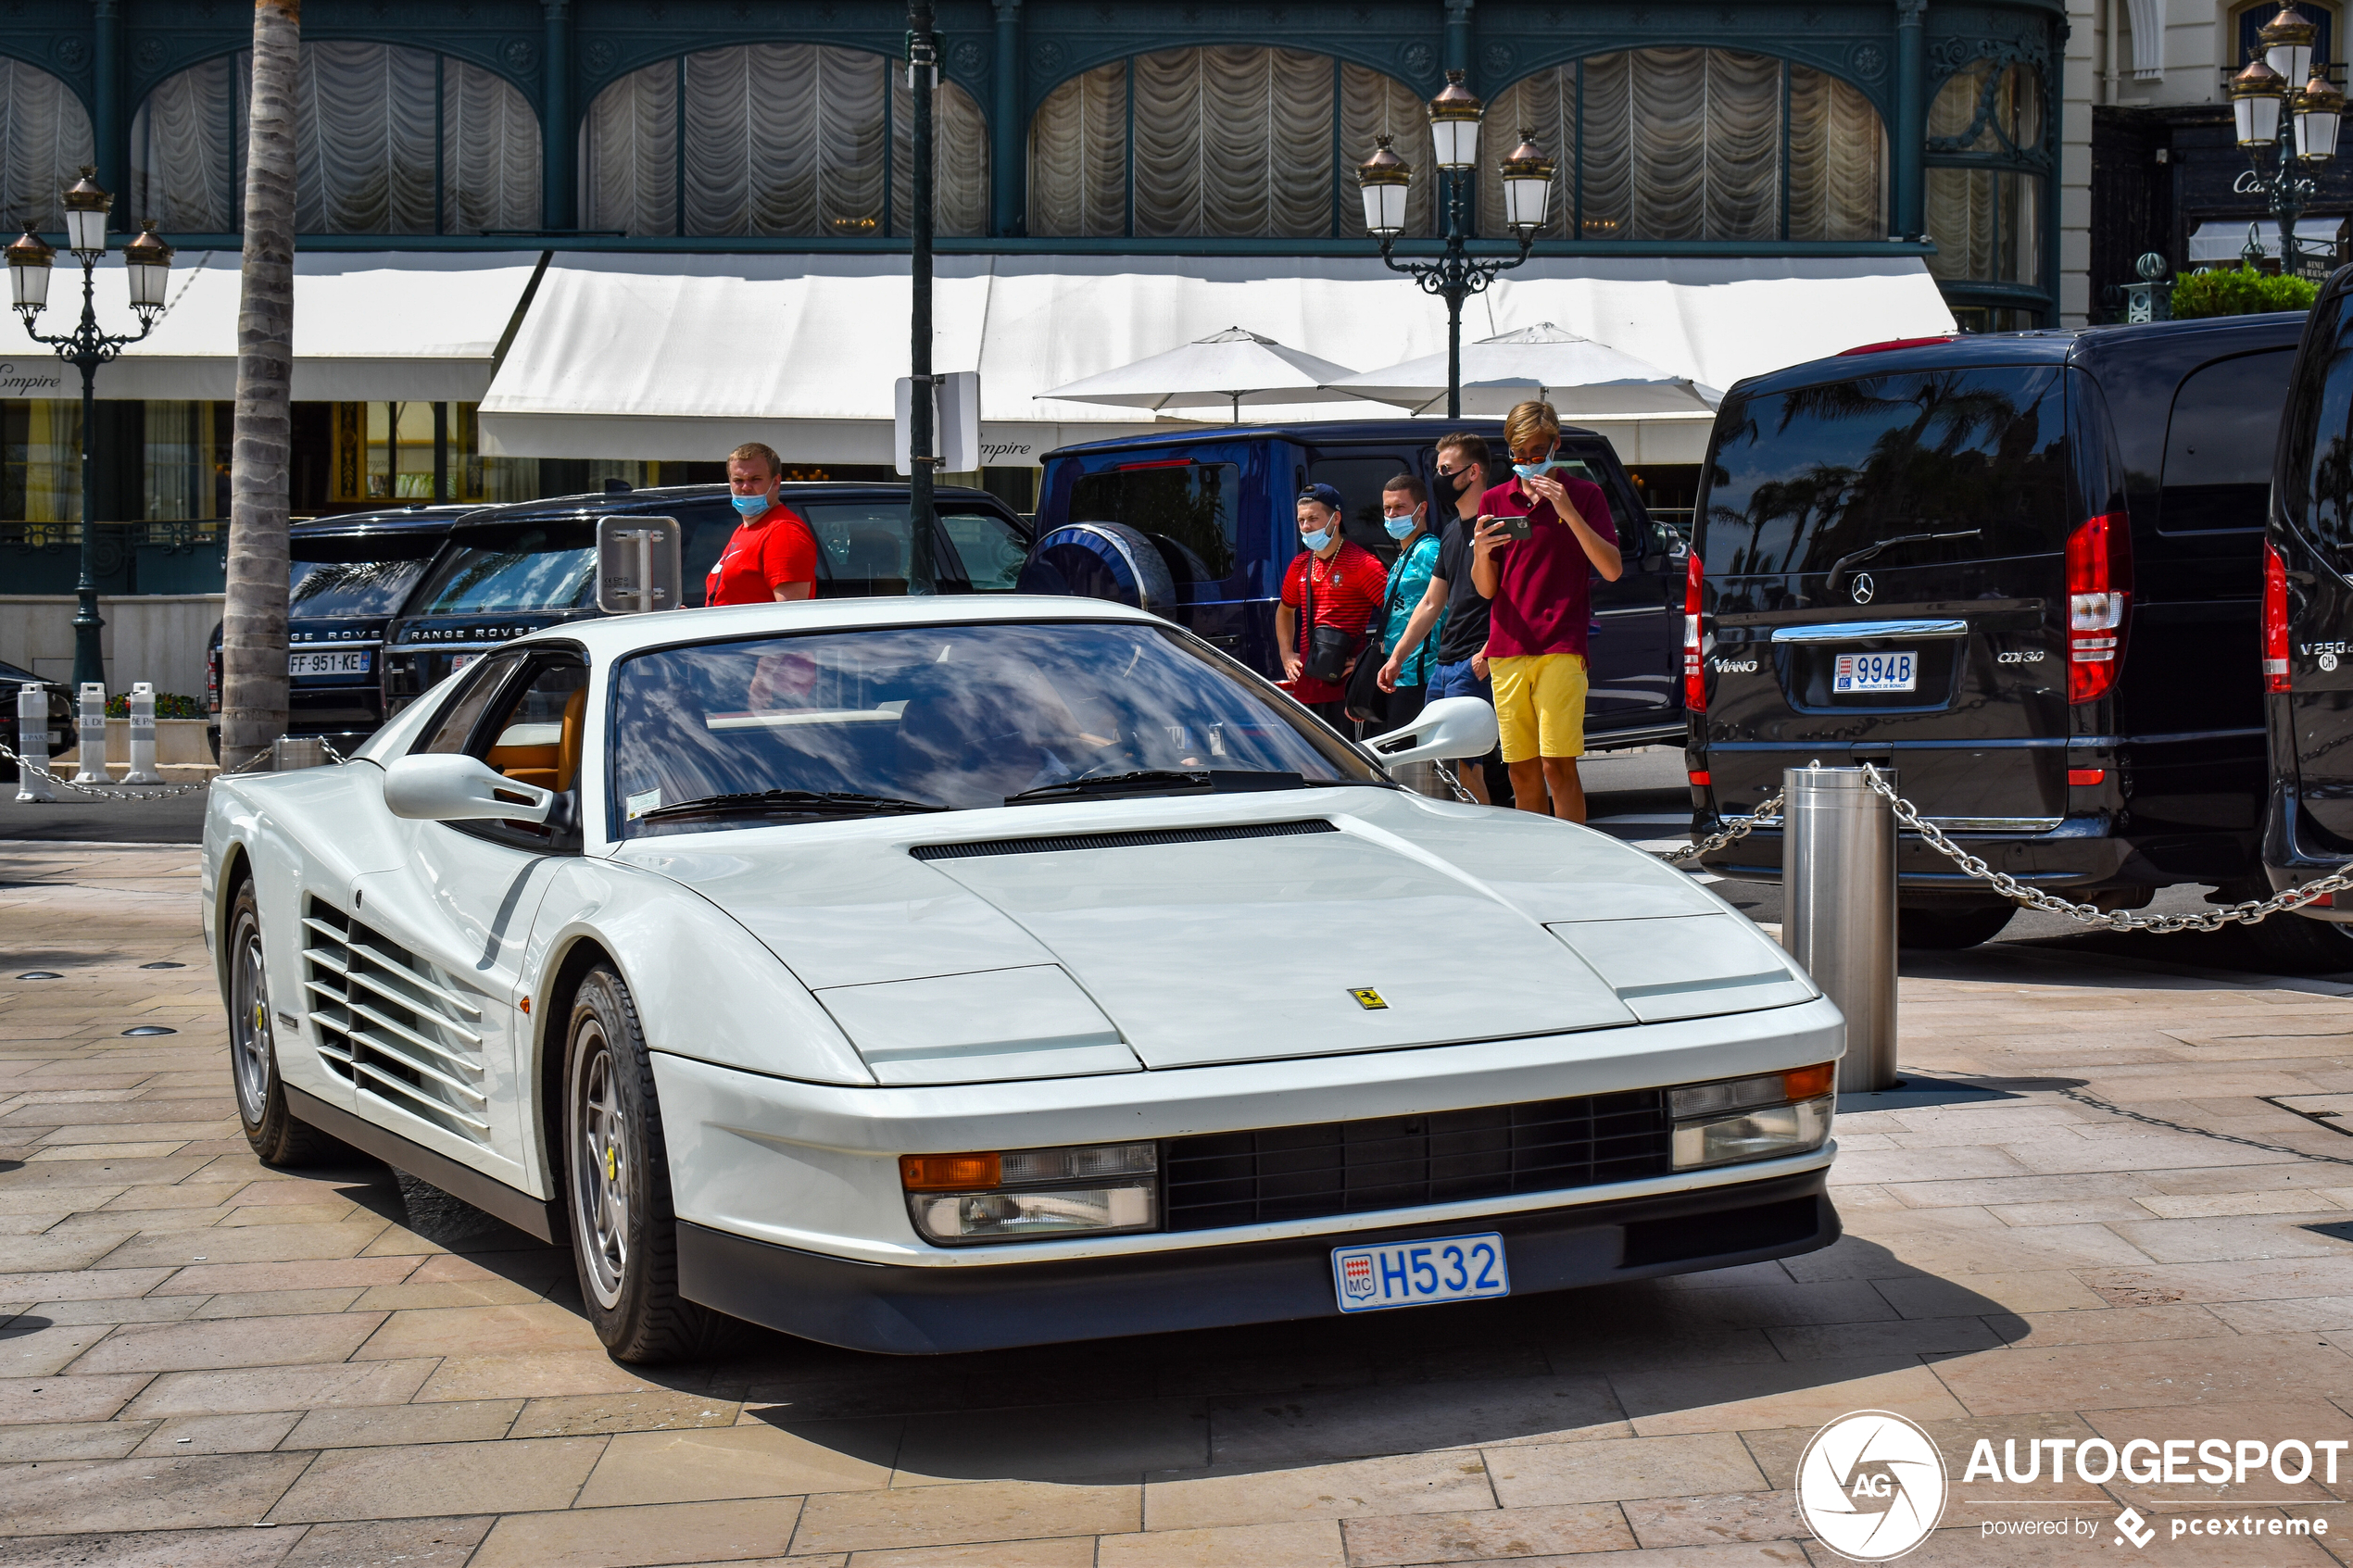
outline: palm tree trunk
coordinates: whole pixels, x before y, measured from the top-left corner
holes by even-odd
[[[256,0],[231,493],[231,521],[222,647],[221,764],[235,768],[268,748],[286,729],[288,716],[289,455],[299,0]]]

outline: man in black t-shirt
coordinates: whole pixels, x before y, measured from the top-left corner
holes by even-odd
[[[1425,703],[1447,696],[1474,696],[1493,702],[1485,653],[1491,603],[1471,582],[1472,538],[1480,497],[1486,488],[1490,449],[1484,437],[1461,432],[1441,437],[1438,446],[1433,508],[1451,505],[1456,515],[1442,533],[1438,569],[1377,681],[1384,691],[1392,691],[1403,665],[1435,624],[1438,628],[1437,664],[1427,684]],[[1473,765],[1459,770],[1463,783],[1481,803],[1493,803],[1488,769]],[[1485,759],[1500,772],[1499,757]]]

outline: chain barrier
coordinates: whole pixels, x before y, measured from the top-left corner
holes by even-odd
[[[1756,828],[1780,825],[1783,794],[1777,790],[1750,815],[1733,819],[1731,826],[1683,848],[1655,852],[1660,859],[1669,864],[1679,864],[1721,848],[1745,836]]]
[[[255,771],[272,760],[272,751],[265,749],[237,767],[220,771],[210,778],[187,784],[141,786],[129,788],[81,784],[21,756],[4,743],[0,743],[0,757],[17,764],[20,773],[29,771],[52,784],[85,796],[118,800],[153,800],[205,792],[216,779],[236,776]],[[323,750],[338,766],[349,760],[323,739],[320,743]]]

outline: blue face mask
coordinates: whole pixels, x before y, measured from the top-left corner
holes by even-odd
[[[1516,463],[1513,465],[1515,473],[1524,480],[1531,479],[1545,473],[1554,466],[1550,458],[1537,463]]]
[[[1384,518],[1384,528],[1392,539],[1403,541],[1414,533],[1418,524],[1416,517],[1410,514],[1403,518]]]
[[[763,494],[755,495],[731,495],[730,499],[733,506],[742,516],[748,519],[760,516],[770,508],[771,501],[769,495]]]
[[[1330,545],[1332,533],[1327,530],[1301,535],[1302,544],[1312,552],[1320,552]]]

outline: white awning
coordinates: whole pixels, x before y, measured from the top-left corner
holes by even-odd
[[[484,450],[516,456],[712,460],[743,441],[766,441],[794,461],[891,463],[893,383],[908,370],[909,266],[904,257],[610,255],[558,252],[481,408]],[[1376,258],[951,255],[937,260],[934,368],[981,372],[983,451],[991,464],[1027,464],[1058,445],[1168,426],[1126,411],[1037,395],[1236,325],[1359,370],[1444,351],[1445,307]],[[1878,340],[1952,332],[1954,320],[1919,258],[1542,258],[1507,274],[1465,307],[1466,342],[1550,321],[1710,386]],[[1703,413],[1582,421],[1607,432],[1629,461],[1698,461],[1710,422]],[[1245,410],[1255,422],[1383,417],[1388,404],[1262,406]]]
[[[298,253],[296,258],[293,398],[308,401],[479,401],[490,387],[495,350],[512,321],[542,253]],[[237,320],[241,299],[240,257],[235,252],[185,252],[175,258],[169,306],[150,335],[97,373],[96,395],[106,399],[227,400],[235,397]],[[95,292],[102,326],[114,332],[132,327],[119,249],[101,265]],[[66,330],[65,309],[79,307],[78,282],[61,257],[42,326],[51,332]],[[9,392],[16,396],[78,396],[79,378],[70,368],[52,363],[57,386]],[[13,362],[12,380],[41,372],[28,354]]]
[[[2192,266],[2239,262],[2244,255],[2250,225],[2248,220],[2228,220],[2202,222],[2189,234],[2187,261]],[[2341,217],[2298,219],[2294,229],[2300,247],[2323,252],[2334,245],[2345,220]],[[2263,255],[2275,257],[2281,253],[2278,221],[2269,219],[2252,222]]]

